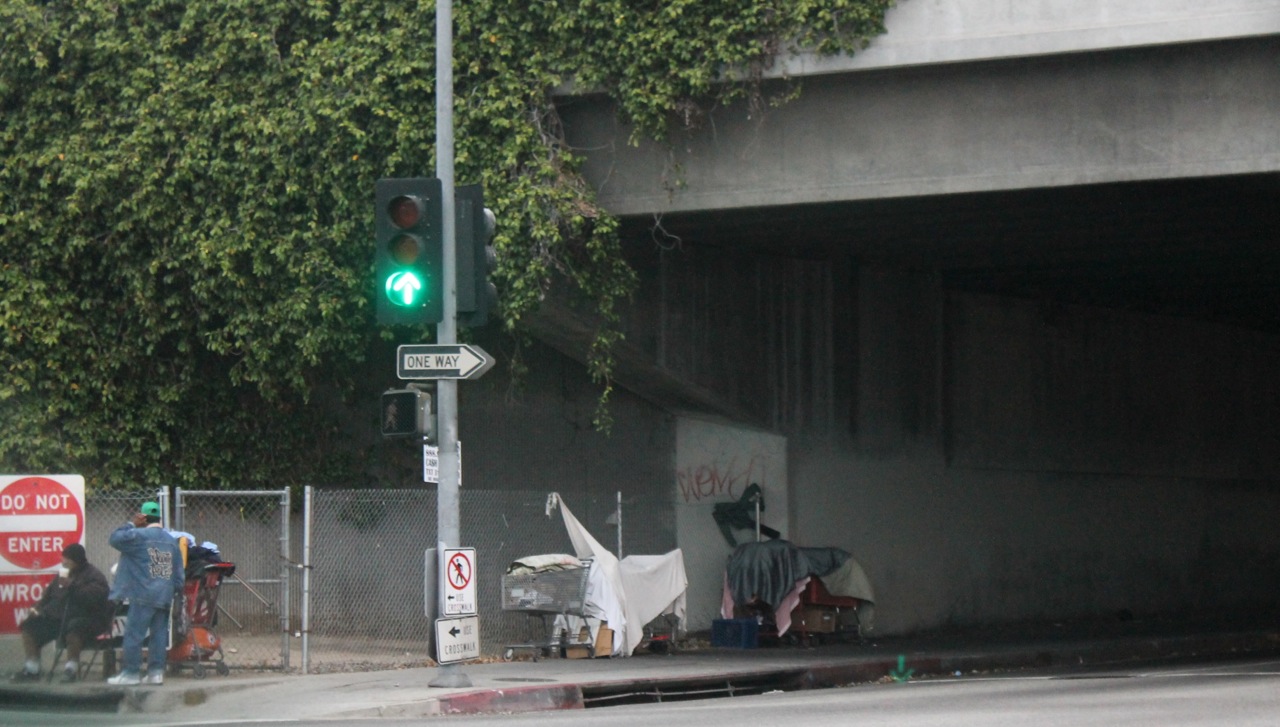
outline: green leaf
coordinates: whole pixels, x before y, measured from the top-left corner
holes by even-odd
[[[378,177],[420,175],[434,166],[434,9],[433,4],[262,0],[254,3],[69,0],[0,2],[0,340],[0,465],[10,471],[85,471],[92,486],[192,485],[237,487],[351,481],[365,476],[367,454],[348,442],[343,419],[363,359],[384,337],[371,318],[372,184]],[[485,184],[487,201],[497,213],[502,326],[520,342],[520,326],[554,286],[564,286],[600,315],[588,369],[601,388],[596,424],[606,430],[617,325],[637,280],[622,257],[616,222],[598,206],[559,130],[553,91],[564,79],[609,95],[638,138],[666,139],[676,126],[697,124],[714,105],[743,96],[763,103],[759,72],[788,44],[849,53],[883,30],[884,0],[673,0],[663,3],[581,0],[517,3],[478,0],[455,5],[456,178]]]

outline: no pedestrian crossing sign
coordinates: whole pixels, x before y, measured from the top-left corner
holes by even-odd
[[[440,548],[439,586],[442,594],[443,617],[436,620],[435,625],[437,663],[444,664],[475,659],[480,657],[479,636],[479,620],[477,615],[475,553],[475,548]]]
[[[475,548],[447,548],[443,551],[443,566],[441,574],[441,587],[444,594],[443,616],[477,615],[475,560]]]

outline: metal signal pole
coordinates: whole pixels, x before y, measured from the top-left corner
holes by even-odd
[[[452,9],[451,0],[436,0],[436,175],[442,182],[444,314],[436,329],[436,343],[441,344],[457,343],[457,304],[455,188]],[[458,447],[457,380],[445,379],[437,383],[438,414],[439,481],[437,487],[437,539],[444,547],[453,548],[460,546],[460,460]],[[433,687],[471,687],[472,683],[457,664],[441,665],[438,676],[428,684]],[[438,615],[446,614],[444,588],[438,588]]]

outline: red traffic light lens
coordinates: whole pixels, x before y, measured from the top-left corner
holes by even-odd
[[[419,223],[423,215],[423,204],[417,197],[402,195],[392,199],[388,205],[388,216],[393,225],[400,229],[406,229]]]

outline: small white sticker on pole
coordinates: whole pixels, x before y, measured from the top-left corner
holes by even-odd
[[[440,463],[438,446],[432,445],[423,445],[423,479],[424,483],[439,484],[439,473]],[[459,440],[456,447],[458,459],[458,485],[461,486],[461,443]]]
[[[423,481],[426,483],[439,484],[439,451],[437,446],[431,445],[423,445]]]

